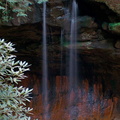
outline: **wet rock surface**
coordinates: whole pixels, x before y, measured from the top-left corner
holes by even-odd
[[[69,84],[67,76],[57,76],[52,78],[53,83],[49,83],[49,104],[45,107],[48,107],[50,111],[49,112],[49,119],[51,120],[55,119],[60,120],[68,120],[71,118],[80,120],[87,119],[92,120],[96,119],[97,120],[102,119],[104,120],[119,119],[119,116],[117,112],[118,110],[118,98],[116,97],[111,97],[103,95],[103,87],[101,83],[93,83],[93,86],[90,85],[88,81],[89,80],[85,80],[81,81],[81,85],[77,91],[77,92],[74,91],[68,92],[69,86]],[[35,75],[36,74],[32,75],[32,74],[25,80],[28,81],[27,85],[25,81],[24,80],[23,84],[30,87],[31,84],[34,87],[33,96],[32,102],[28,105],[34,108],[33,112],[32,119],[34,118],[43,119],[43,115],[44,115],[43,111],[42,96],[40,88],[41,88],[41,78]],[[69,103],[68,101],[68,97],[70,101]],[[74,104],[69,104],[72,103]]]

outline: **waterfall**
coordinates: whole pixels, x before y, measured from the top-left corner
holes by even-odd
[[[42,69],[42,76],[43,74],[42,79],[42,84],[43,82],[42,86],[43,98],[43,106],[44,112],[43,110],[44,114],[43,112],[44,116],[43,114],[44,120],[48,120],[48,70],[47,55],[47,40],[46,35],[47,37],[46,24],[46,2],[44,2],[43,5],[43,52],[42,50],[43,56],[42,55],[43,59],[42,66],[43,64]]]
[[[77,51],[76,47],[77,39],[77,4],[75,0],[73,0],[72,6],[71,21],[70,36],[70,43],[69,58],[69,77],[70,87],[69,85],[70,89],[70,90],[75,89],[77,86]]]
[[[69,56],[69,71],[68,75],[69,81],[69,101],[68,99],[69,106],[69,110],[70,120],[77,119],[76,111],[77,111],[76,103],[77,103],[76,101],[78,97],[78,93],[77,95],[78,91],[77,91],[78,86],[77,82],[78,80],[77,76],[78,72],[77,67],[77,51],[76,47],[77,43],[77,4],[75,0],[73,0],[72,5],[71,17],[70,32],[70,41]]]
[[[61,43],[61,54],[60,59],[61,65],[60,63],[61,67],[60,65],[60,70],[61,82],[63,79],[63,32],[65,31],[61,30],[61,35],[60,39]]]

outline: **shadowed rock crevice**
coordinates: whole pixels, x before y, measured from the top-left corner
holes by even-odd
[[[119,15],[110,9],[105,3],[93,1],[87,0],[79,0],[78,3],[80,11],[80,13],[79,11],[80,15],[85,16],[83,15],[88,15],[94,17],[97,22],[101,24],[103,22],[119,22],[120,17],[119,16]]]

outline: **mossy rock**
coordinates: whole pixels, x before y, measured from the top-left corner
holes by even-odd
[[[116,23],[106,23],[106,22],[102,24],[102,27],[103,29],[111,32],[119,35],[120,33],[120,22]]]
[[[120,34],[120,22],[118,23],[109,23],[108,28],[109,30],[115,33],[116,33]]]

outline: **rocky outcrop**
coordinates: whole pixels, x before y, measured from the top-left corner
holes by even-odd
[[[119,36],[120,32],[120,23],[103,23],[102,27],[104,28],[102,29],[112,32],[110,33],[118,34]]]
[[[66,15],[70,16],[70,11],[67,9],[71,7],[70,3],[72,2],[68,0],[58,0],[56,1],[52,0],[48,0],[47,5],[46,15],[47,17],[47,22],[49,25],[56,26],[62,26],[65,19],[66,19]],[[91,13],[94,9],[95,5],[96,7],[95,13],[96,12],[98,12],[99,16],[104,18],[104,14],[106,14],[109,20],[112,22],[115,20],[115,15],[114,13],[114,18],[113,15],[111,12],[112,11],[115,13],[116,13],[116,19],[118,20],[120,12],[119,5],[120,1],[118,0],[84,0],[85,3],[84,9],[85,8],[89,6],[90,6],[89,9],[87,10],[83,11],[88,11],[89,14],[89,10],[90,8]],[[31,0],[33,4],[32,3],[32,7],[31,5],[32,10],[28,12],[27,13],[28,16],[24,18],[23,17],[19,18],[18,18],[14,15],[13,14],[14,19],[10,21],[7,25],[14,26],[18,26],[22,24],[34,23],[41,22],[42,20],[42,14],[43,8],[42,4],[39,4],[32,0]],[[75,1],[79,2],[77,3],[82,5],[83,4],[82,2],[83,0],[79,1],[77,0]],[[97,6],[99,7],[99,10],[97,10]],[[88,6],[87,3],[90,3]],[[100,10],[102,11],[100,14]],[[93,7],[93,9],[92,11],[92,6]],[[104,4],[104,5],[102,4],[103,2]],[[93,5],[94,6],[90,5],[93,4]],[[82,8],[83,7],[79,8],[82,9]],[[83,14],[85,13],[81,13]],[[96,4],[97,2],[97,5]]]
[[[120,15],[120,5],[119,7],[120,1],[118,0],[90,0],[93,1],[99,2],[102,3],[100,2],[104,3],[112,10],[116,13]]]
[[[77,93],[74,91],[68,92],[69,90],[69,84],[67,76],[54,76],[56,77],[52,78],[53,83],[49,83],[49,102],[47,106],[46,106],[49,111],[49,120],[68,120],[71,118],[75,120],[77,119],[80,120],[85,120],[83,119],[90,120],[95,120],[100,119],[109,120],[113,119],[117,120],[117,117],[119,119],[118,115],[116,115],[114,111],[115,111],[117,107],[118,99],[117,97],[107,98],[103,97],[103,90],[102,92],[103,85],[99,83],[93,83],[93,87],[92,85],[91,87],[87,79],[81,82],[81,86],[78,89]],[[34,89],[33,90],[33,98],[29,106],[33,108],[32,115],[31,114],[32,120],[37,118],[38,119],[43,120],[44,110],[45,106],[43,106],[42,94],[40,89],[41,87],[41,79],[37,76],[35,74],[33,75],[29,75],[27,79],[23,81],[23,84],[28,87],[28,86],[31,87],[30,85],[32,85]],[[69,104],[69,106],[67,102],[71,102]],[[27,83],[27,85],[25,81],[29,82]],[[71,103],[73,103],[74,104],[70,104]]]

